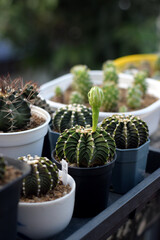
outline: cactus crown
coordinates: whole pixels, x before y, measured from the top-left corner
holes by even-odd
[[[102,68],[103,72],[106,68],[110,68],[110,67],[116,70],[116,67],[113,60],[108,60],[104,62],[102,66]]]
[[[90,167],[102,165],[106,164],[108,161],[113,159],[115,152],[115,143],[112,137],[106,132],[101,128],[97,128],[98,119],[99,111],[100,106],[103,101],[103,93],[101,89],[97,87],[93,87],[88,94],[89,102],[92,107],[92,112],[93,124],[92,128],[85,128],[81,126],[76,126],[70,129],[64,131],[60,136],[56,144],[56,154],[59,159],[65,158],[68,162],[72,163],[76,163],[77,166],[82,167]]]
[[[60,108],[54,113],[52,118],[53,128],[55,131],[62,132],[66,129],[68,129],[76,125],[86,126],[87,125],[92,125],[92,110],[83,105],[79,104],[71,104],[64,107]]]
[[[0,180],[2,180],[4,176],[5,172],[5,167],[6,165],[3,157],[0,153]]]
[[[33,157],[29,155],[21,157],[20,156],[19,160],[23,161],[31,165],[31,173],[23,180],[22,187],[22,195],[26,196],[24,197],[35,196],[39,196],[43,194],[45,194],[49,191],[55,189],[53,188],[57,185],[58,179],[58,170],[57,166],[48,159],[49,158],[43,157],[39,157],[37,156]]]
[[[18,78],[12,81],[11,80],[9,76],[6,77],[0,78],[0,131],[11,131],[11,132],[17,129],[20,129],[29,123],[31,115],[29,103],[29,100],[34,98],[38,93],[36,91],[36,85],[31,85],[30,83],[23,86],[23,82],[21,78]]]
[[[106,83],[103,87],[104,98],[103,105],[104,110],[109,112],[110,111],[117,111],[118,107],[119,93],[119,89],[117,85],[113,82],[110,82]]]
[[[114,139],[116,143],[116,147],[122,149],[136,148],[140,146],[145,143],[148,139],[149,133],[147,124],[142,120],[138,117],[136,117],[132,115],[127,116],[123,115],[112,115],[112,116],[105,119],[103,121],[101,125],[107,132],[111,134],[111,135]]]

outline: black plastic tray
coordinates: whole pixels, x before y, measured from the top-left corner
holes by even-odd
[[[92,240],[105,239],[118,229],[126,220],[130,216],[134,215],[136,209],[141,207],[153,197],[160,189],[160,150],[155,149],[150,147],[147,163],[146,174],[146,178],[141,182],[124,195],[117,194],[111,191],[109,195],[109,203],[107,208],[95,217],[91,218],[72,218],[70,223],[66,229],[62,232],[54,237],[48,238],[48,240],[80,240],[78,239]],[[17,240],[27,240],[27,237],[18,235]]]

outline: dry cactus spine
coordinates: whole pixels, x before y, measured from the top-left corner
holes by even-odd
[[[108,82],[114,82],[116,85],[118,82],[118,75],[116,71],[117,70],[112,67],[107,67],[107,68],[103,70],[103,74],[104,78],[103,76],[103,82],[104,84]]]
[[[76,91],[78,91],[81,95],[83,97],[83,101],[86,102],[88,101],[88,93],[92,86],[93,85],[90,78],[89,74],[89,70],[87,66],[85,65],[77,65],[73,67],[72,67],[70,71],[73,75],[73,86],[75,87]]]
[[[6,165],[4,159],[2,155],[0,153],[0,180],[2,180],[4,176],[5,172]]]
[[[90,91],[88,95],[89,95],[89,102],[92,107],[92,128],[79,126],[76,126],[70,129],[64,131],[60,136],[57,142],[56,147],[56,154],[59,160],[63,158],[72,164],[76,164],[76,166],[83,167],[90,167],[103,165],[112,160],[115,154],[115,142],[111,136],[101,128],[97,128],[99,109],[103,101],[103,93],[101,89],[97,87],[93,87]]]
[[[135,109],[140,107],[142,102],[142,98],[143,94],[139,85],[135,85],[135,86],[128,88],[127,97],[127,105],[132,108]]]
[[[58,132],[62,132],[66,129],[68,129],[76,125],[84,126],[89,125],[91,126],[92,124],[92,113],[91,109],[86,107],[86,106],[79,104],[69,104],[64,107],[60,108],[54,113],[52,117],[53,129],[54,130]]]
[[[121,149],[136,148],[140,146],[145,143],[148,139],[149,133],[148,127],[146,123],[138,117],[131,115],[125,116],[124,114],[122,115],[114,115],[103,120],[102,124],[101,125],[107,132],[111,134],[111,135],[114,139],[116,143],[116,147]]]
[[[50,191],[51,190],[53,190],[57,184],[58,180],[58,170],[57,166],[53,163],[47,158],[45,157],[41,157],[37,156],[33,157],[30,155],[26,155],[28,156],[23,156],[19,158],[18,159],[25,162],[31,166],[31,173],[23,180],[22,187],[22,195],[26,197],[33,196],[38,196],[43,195]]]
[[[76,91],[75,91],[71,93],[69,101],[70,104],[82,104],[83,103],[83,99],[80,93]]]
[[[144,96],[146,94],[148,85],[146,81],[147,74],[145,74],[147,73],[143,71],[139,71],[134,77],[134,85],[139,85],[141,90]]]
[[[104,110],[108,112],[111,111],[117,111],[118,107],[119,95],[119,89],[117,85],[113,82],[109,82],[105,84],[102,89],[103,89],[104,97],[103,106]]]

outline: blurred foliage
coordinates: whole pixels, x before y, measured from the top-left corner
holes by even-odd
[[[86,64],[91,69],[100,69],[104,61],[108,59],[113,59],[125,55],[137,53],[148,53],[158,51],[159,34],[157,31],[156,22],[159,12],[160,5],[159,0],[115,0],[111,1],[101,0],[83,0],[79,1],[69,0],[0,0],[0,38],[9,38],[18,48],[21,56],[28,60],[28,64],[47,64],[52,68],[54,72],[69,70],[73,65],[80,64]]]

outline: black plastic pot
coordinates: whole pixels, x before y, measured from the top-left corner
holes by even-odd
[[[13,166],[18,169],[22,171],[22,175],[17,178],[11,182],[0,187],[0,239],[5,240],[14,240],[16,239],[17,221],[17,209],[20,195],[20,191],[23,178],[30,173],[30,166],[27,164],[23,162],[6,157],[5,156],[5,160],[8,164]]]
[[[102,211],[107,207],[108,197],[110,184],[111,182],[112,171],[115,162],[116,156],[115,156],[114,160],[111,162],[105,165],[97,167],[86,168],[74,167],[68,167],[68,172],[74,179],[76,183],[76,191],[75,204],[73,216],[76,217],[92,217],[96,215]],[[51,154],[52,161],[56,163],[59,169],[61,169],[61,164],[57,161],[55,160],[54,155],[55,151],[53,150]]]

